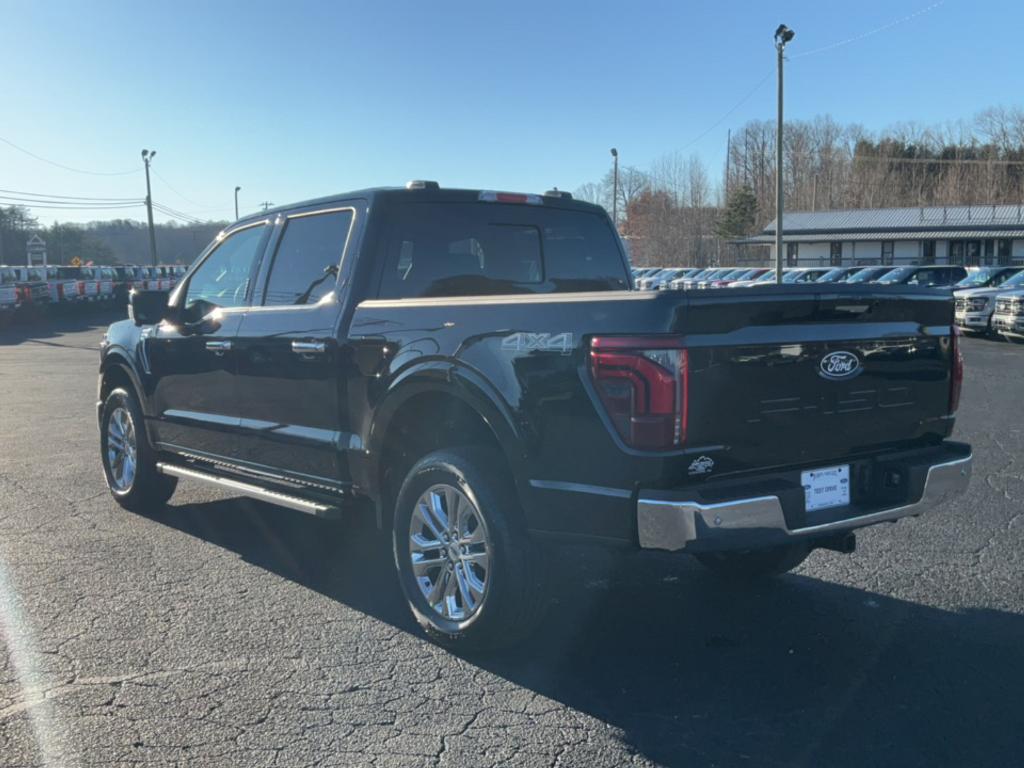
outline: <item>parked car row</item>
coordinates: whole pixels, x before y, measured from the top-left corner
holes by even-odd
[[[970,270],[959,265],[912,265],[914,266],[823,267],[784,268],[783,282],[789,284],[811,283],[896,284],[949,288],[954,292],[956,325],[966,332],[1002,336],[1011,340],[1024,342],[1024,266],[1016,265],[984,267]],[[634,285],[639,290],[668,290],[758,286],[776,282],[775,269],[767,267],[748,268],[716,267],[712,268],[642,268],[634,270]]]
[[[151,267],[129,265],[107,266],[0,266],[0,323],[6,323],[16,316],[36,313],[43,310],[85,306],[95,302],[125,302],[131,289],[170,291],[184,275],[187,268],[183,265],[170,265]]]
[[[1024,266],[986,268],[974,273],[959,284],[955,293],[955,324],[966,332],[1002,336],[1013,341],[1024,341]]]
[[[783,282],[789,284],[817,282],[902,284],[936,287],[955,287],[959,282],[968,278],[968,269],[955,265],[918,265],[914,266],[787,267],[783,271]],[[776,282],[775,268],[765,267],[710,267],[706,268],[645,268],[634,270],[634,283],[637,290],[673,290],[699,288],[746,287]]]

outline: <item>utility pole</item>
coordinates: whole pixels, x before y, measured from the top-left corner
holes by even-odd
[[[618,178],[618,153],[616,148],[611,148],[610,152],[613,158],[614,167],[613,174],[613,221],[616,231],[618,231],[617,208]]]
[[[260,205],[263,211],[264,212],[269,211],[268,210],[274,203],[270,201],[265,201],[260,204]]]
[[[731,162],[731,128],[727,132],[727,151],[726,160],[725,185],[725,205],[728,205],[730,172]]]
[[[774,35],[777,52],[778,86],[778,101],[776,155],[776,230],[775,235],[776,257],[776,283],[781,284],[783,280],[783,218],[784,212],[783,183],[783,67],[785,46],[796,34],[784,24],[780,24]]]
[[[145,169],[147,194],[146,197],[146,203],[148,222],[151,260],[153,266],[157,266],[157,255],[155,239],[155,231],[153,218],[151,188],[150,177],[150,163],[153,157],[155,157],[156,151],[151,152],[144,148],[141,154],[144,161]]]
[[[235,217],[237,222],[239,217],[238,200],[238,193],[242,187],[236,186],[234,190],[234,199]]]

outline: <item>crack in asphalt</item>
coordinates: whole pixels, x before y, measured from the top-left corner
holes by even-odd
[[[357,524],[335,526],[183,484],[167,510],[132,516],[108,501],[94,447],[95,358],[80,355],[72,332],[65,343],[0,347],[10,401],[0,424],[0,445],[17,434],[18,453],[0,452],[0,569],[7,573],[0,618],[18,616],[15,630],[0,637],[0,766],[246,766],[479,766],[830,765],[1005,765],[1017,763],[1024,724],[1017,681],[1024,679],[1024,526],[1023,431],[1005,415],[1016,412],[1010,383],[1024,377],[1024,355],[1007,359],[997,345],[967,340],[968,374],[958,428],[975,446],[977,480],[963,500],[911,521],[864,531],[854,556],[817,552],[793,576],[740,590],[712,582],[687,559],[569,549],[552,554],[554,612],[540,637],[502,655],[457,657],[426,642],[407,613],[390,568],[388,543]],[[34,360],[61,376],[32,376]],[[13,648],[25,645],[23,664],[14,664]]]

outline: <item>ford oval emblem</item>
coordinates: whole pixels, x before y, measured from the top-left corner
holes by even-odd
[[[831,380],[844,380],[853,378],[863,371],[858,355],[848,351],[836,351],[826,354],[821,360],[819,366],[819,372],[822,377]]]

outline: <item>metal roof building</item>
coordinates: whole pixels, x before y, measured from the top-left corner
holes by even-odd
[[[797,266],[895,264],[961,264],[967,266],[1024,263],[1024,205],[970,205],[784,213],[783,233],[787,264]],[[772,221],[760,235],[738,241],[744,244],[770,246],[773,259],[776,221]]]

